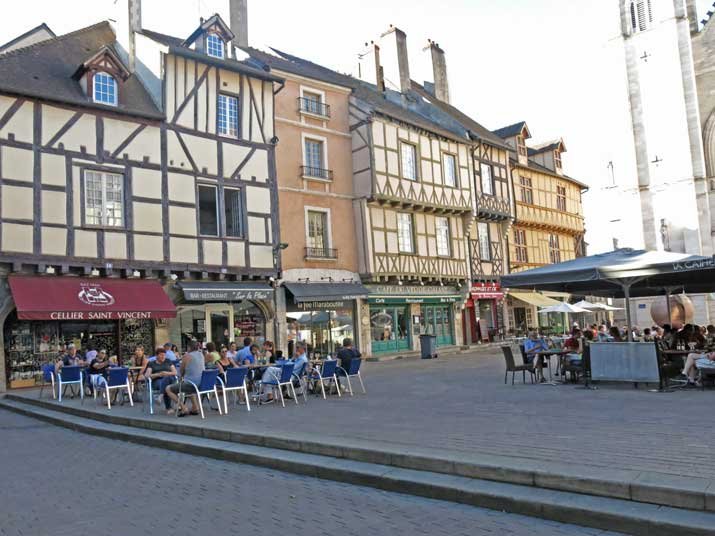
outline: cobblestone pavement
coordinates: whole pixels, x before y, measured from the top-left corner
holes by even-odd
[[[365,364],[364,376],[368,394],[325,400],[311,397],[307,404],[296,405],[290,401],[284,410],[279,404],[257,407],[248,414],[244,407],[232,408],[229,415],[221,417],[214,411],[203,421],[194,417],[183,419],[182,424],[325,440],[336,439],[439,453],[452,453],[465,459],[482,453],[529,460],[634,470],[693,476],[715,475],[715,458],[711,453],[715,432],[712,427],[703,426],[703,412],[715,404],[715,390],[689,390],[670,393],[653,393],[644,388],[634,389],[632,385],[604,385],[594,392],[571,385],[504,385],[504,361],[497,349],[434,360],[404,360]],[[110,411],[142,417],[141,409],[124,406]],[[84,407],[107,411],[89,401]],[[151,419],[168,419],[160,414]]]
[[[480,536],[485,535],[517,536],[604,535],[614,533],[455,504],[409,496],[204,458],[82,434],[0,410],[0,431],[3,441],[3,454],[0,463],[3,484],[0,489],[0,535],[107,535],[111,534],[162,535],[234,534],[352,535],[439,534]]]

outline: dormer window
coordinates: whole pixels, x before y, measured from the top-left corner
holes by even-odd
[[[104,72],[98,72],[92,77],[93,93],[93,102],[114,106],[118,105],[118,99],[117,82],[113,76]]]
[[[554,161],[555,169],[557,170],[561,170],[562,168],[561,151],[557,150],[555,151],[554,152]]]
[[[652,0],[630,0],[630,14],[633,33],[641,32],[649,29],[653,21],[652,6]]]
[[[212,33],[207,35],[206,40],[206,50],[208,55],[214,57],[222,59],[224,58],[225,46],[225,42],[217,35]]]
[[[527,147],[525,142],[525,138],[523,134],[521,134],[517,136],[516,141],[517,139],[517,144],[518,154],[522,156],[527,156]]]

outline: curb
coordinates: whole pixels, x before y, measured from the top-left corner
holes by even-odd
[[[350,461],[324,456],[290,452],[272,448],[242,445],[211,439],[180,436],[158,432],[142,431],[117,425],[101,426],[95,421],[84,418],[69,420],[58,411],[44,412],[34,409],[28,404],[5,400],[0,402],[1,408],[80,432],[166,449],[219,460],[263,466],[282,471],[434,499],[454,502],[606,530],[620,531],[639,536],[702,536],[712,534],[712,527],[715,523],[715,513],[696,512],[635,502],[576,494],[421,471],[397,468],[378,464]]]
[[[7,395],[4,400],[51,411],[56,414],[66,414],[93,421],[155,432],[163,432],[266,448],[277,449],[309,455],[327,456],[348,461],[367,463],[407,470],[427,471],[451,477],[462,477],[530,487],[536,489],[553,490],[685,509],[715,512],[715,483],[708,479],[699,479],[623,470],[611,470],[595,467],[582,467],[570,472],[560,466],[547,467],[541,461],[538,467],[528,462],[493,457],[490,461],[480,463],[447,457],[439,458],[414,452],[369,448],[351,443],[342,444],[328,443],[270,435],[207,429],[178,422],[171,423],[144,418],[135,418],[59,405],[43,400],[26,398],[15,395]]]

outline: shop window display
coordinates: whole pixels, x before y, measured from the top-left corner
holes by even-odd
[[[309,355],[313,358],[323,358],[329,355],[334,357],[341,347],[344,338],[350,338],[354,340],[354,307],[343,307],[330,310],[320,310],[288,313],[288,333],[289,347],[292,351],[294,341],[305,341],[308,345]]]

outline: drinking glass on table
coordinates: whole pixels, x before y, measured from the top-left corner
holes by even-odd
[[[689,341],[688,346],[691,352],[695,350],[696,344],[695,342],[690,342]]]

